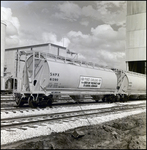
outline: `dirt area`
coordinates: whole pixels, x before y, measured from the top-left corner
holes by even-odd
[[[8,145],[4,147],[0,147],[3,149],[3,148],[10,149],[146,149],[146,113],[142,113],[140,114],[131,116],[121,119],[119,119],[109,122],[93,126],[80,127],[76,129],[60,133],[52,133],[51,135],[38,137],[39,138],[32,139],[25,141],[15,143],[12,145]]]

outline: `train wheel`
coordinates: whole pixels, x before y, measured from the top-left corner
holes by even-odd
[[[111,96],[111,101],[112,103],[116,101],[116,96],[114,95]]]
[[[51,106],[53,102],[53,95],[49,95],[48,97],[47,104],[49,106]]]
[[[129,98],[127,95],[124,95],[124,102],[126,102],[130,99]]]
[[[48,100],[47,105],[50,106],[52,105],[52,101],[50,100]]]
[[[17,106],[22,107],[24,103],[23,101],[22,103],[22,98],[18,97],[15,98],[15,99]]]
[[[114,102],[117,102],[117,96],[114,96]]]
[[[106,97],[106,101],[109,103],[111,103],[111,99],[112,99],[110,95]]]
[[[37,104],[33,101],[33,97],[31,95],[28,100],[29,106],[33,108],[37,107]]]
[[[120,95],[116,95],[116,100],[115,98],[116,102],[120,102]]]
[[[100,98],[100,96],[94,95],[92,95],[92,99],[96,101],[94,102],[99,102]]]
[[[120,102],[124,102],[124,95],[120,95]]]
[[[102,101],[105,102],[106,98],[104,97],[103,96]]]

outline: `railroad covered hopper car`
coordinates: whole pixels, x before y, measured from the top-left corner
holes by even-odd
[[[145,99],[146,97],[146,75],[138,73],[128,71],[124,71],[123,73],[122,71],[120,77],[118,77],[118,87],[117,85],[118,90],[117,93],[122,94],[124,94],[128,96],[130,100],[131,99],[143,99],[141,98]]]
[[[14,91],[15,96],[17,105],[21,106],[25,103],[29,103],[30,106],[33,107],[39,104],[45,103],[50,104],[57,98],[63,95],[68,95],[77,102],[86,95],[90,95],[96,102],[100,99],[110,102],[117,101],[124,101],[128,99],[141,98],[146,99],[146,75],[115,69],[102,68],[95,64],[83,61],[76,59],[72,59],[68,57],[64,57],[60,55],[56,55],[49,53],[38,51],[21,51],[16,55],[18,55],[16,71],[17,87]]]
[[[110,95],[115,95],[116,93],[117,81],[117,77],[114,71],[110,69],[102,68],[91,65],[86,64],[82,62],[74,61],[74,62],[70,59],[63,57],[40,53],[41,52],[33,52],[33,54],[25,61],[25,65],[23,70],[23,74],[21,82],[19,84],[21,85],[19,89],[15,93],[16,97],[16,101],[19,106],[25,103],[25,102],[29,102],[31,106],[41,102],[42,101],[46,101],[51,104],[53,96],[65,95],[69,95],[75,100],[80,96],[85,94],[90,95],[96,100],[103,97],[105,95],[109,96]]]

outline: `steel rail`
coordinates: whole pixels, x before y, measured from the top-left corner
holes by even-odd
[[[118,106],[106,108],[96,109],[91,109],[75,111],[67,112],[55,113],[51,114],[37,115],[28,116],[13,118],[1,119],[1,129],[3,129],[7,127],[11,127],[22,126],[22,125],[38,123],[50,121],[56,120],[67,119],[72,118],[89,116],[93,115],[97,115],[105,113],[112,113],[124,111],[138,108],[146,108],[145,105],[139,105],[135,106],[135,105],[133,106]],[[34,120],[31,119],[35,119],[36,120]],[[29,120],[33,120],[32,121],[31,121]],[[46,118],[48,119],[45,119]]]

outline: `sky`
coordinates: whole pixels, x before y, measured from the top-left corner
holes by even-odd
[[[80,59],[97,63],[102,66],[121,69],[126,70],[125,60],[126,56],[125,54],[126,40],[125,42],[126,34],[126,1],[1,1],[1,20],[5,21],[7,25],[6,30],[6,48],[32,45],[36,44],[51,43],[59,45],[66,47],[71,51],[79,53],[79,59]]]

